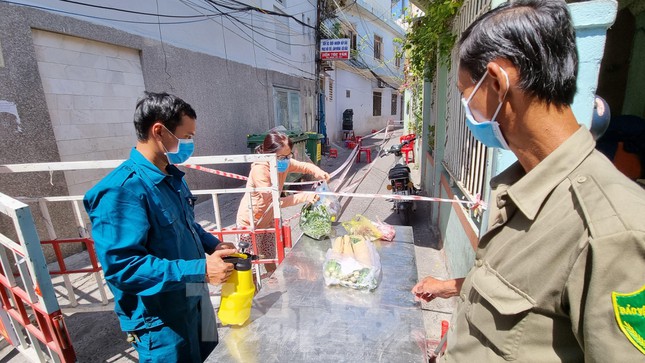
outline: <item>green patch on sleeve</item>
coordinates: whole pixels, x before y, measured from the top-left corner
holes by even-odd
[[[641,352],[645,355],[645,285],[640,290],[630,293],[624,294],[616,292],[612,292],[612,302],[615,314],[616,320],[621,330],[633,345]]]

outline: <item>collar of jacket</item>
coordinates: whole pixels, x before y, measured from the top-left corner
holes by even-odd
[[[130,159],[133,163],[137,165],[143,174],[144,173],[156,186],[160,183],[167,177],[170,175],[182,178],[185,174],[174,165],[170,164],[166,167],[166,170],[169,174],[164,173],[155,165],[141,154],[136,148],[132,148],[130,155]]]
[[[518,161],[490,181],[493,189],[507,190],[506,192],[521,212],[530,220],[534,220],[539,210],[550,193],[581,164],[594,149],[595,143],[592,136],[586,128],[581,126],[576,132],[528,173],[525,173]]]

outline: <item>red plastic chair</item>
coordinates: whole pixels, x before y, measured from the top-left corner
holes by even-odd
[[[408,144],[404,146],[401,148],[401,152],[405,154],[405,161],[407,165],[409,162],[409,154],[412,153],[412,162],[414,162],[414,141],[413,141]],[[401,143],[405,141],[410,140],[416,137],[416,134],[407,134],[409,135],[404,135],[400,137],[400,141]]]

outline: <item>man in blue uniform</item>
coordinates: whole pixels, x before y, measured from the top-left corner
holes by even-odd
[[[92,234],[107,283],[114,296],[116,313],[123,331],[127,333],[138,353],[141,362],[203,362],[218,343],[214,313],[205,283],[222,283],[230,276],[233,266],[221,258],[235,252],[233,244],[223,243],[207,232],[195,221],[193,207],[195,199],[183,179],[184,173],[174,166],[187,160],[192,154],[197,115],[191,106],[175,96],[164,93],[147,93],[137,103],[134,120],[138,141],[127,160],[108,175],[85,195],[84,203],[92,223]]]

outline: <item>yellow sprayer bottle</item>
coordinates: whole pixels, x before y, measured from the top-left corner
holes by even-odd
[[[251,311],[252,301],[255,291],[255,287],[251,267],[252,255],[244,253],[236,253],[223,258],[223,261],[234,264],[234,269],[228,280],[222,285],[221,296],[221,302],[218,313],[219,319],[223,325],[242,325],[249,319]]]

